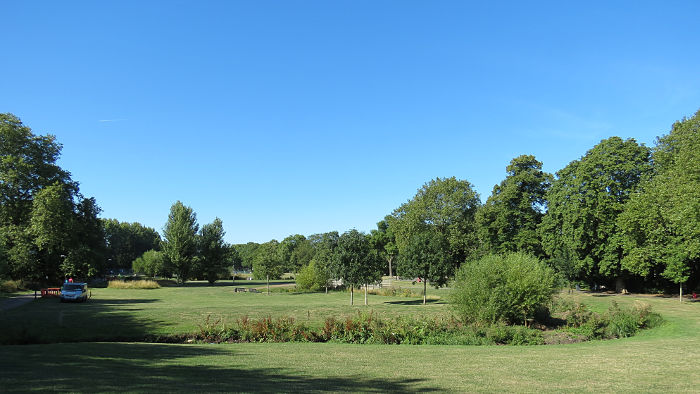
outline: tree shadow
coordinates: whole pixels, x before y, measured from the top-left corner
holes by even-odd
[[[320,391],[402,392],[417,392],[438,391],[437,387],[427,387],[424,379],[368,378],[356,375],[339,376],[320,371],[311,376],[305,372],[301,372],[293,366],[283,367],[251,367],[261,359],[229,348],[214,346],[204,346],[108,343],[88,343],[84,344],[65,344],[18,347],[14,346],[5,347],[0,355],[0,364],[8,366],[0,374],[0,384],[5,392],[33,390],[48,391],[168,391],[209,392],[216,391],[239,392],[297,392]]]
[[[386,304],[397,305],[422,305],[424,300],[420,299],[412,299],[412,300],[390,301],[383,302]],[[442,299],[427,299],[425,304],[433,304],[442,303]]]
[[[108,300],[92,298],[85,303],[62,303],[57,299],[40,299],[18,308],[0,313],[0,344],[20,344],[93,341],[102,340],[122,340],[141,341],[169,324],[164,321],[154,318],[143,311],[142,305],[160,301],[156,299],[128,299]]]

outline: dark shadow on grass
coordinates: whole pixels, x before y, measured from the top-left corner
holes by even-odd
[[[384,302],[385,304],[398,305],[420,305],[424,304],[422,299],[412,299],[410,300],[392,301],[388,301]],[[436,300],[434,299],[427,299],[425,304],[433,304],[442,303],[441,299]]]
[[[92,298],[83,304],[92,304],[105,306],[114,305],[140,304],[159,302],[159,299],[108,299],[108,300],[96,298]]]
[[[159,301],[155,299],[115,299],[104,300],[94,297],[84,303],[62,303],[57,299],[40,299],[17,308],[0,313],[0,344],[20,344],[97,341],[140,341],[156,332],[168,323],[144,314],[140,306]]]
[[[175,287],[240,287],[261,286],[265,286],[267,285],[266,281],[248,280],[238,280],[234,282],[229,280],[227,281],[218,281],[213,284],[209,284],[208,282],[195,281],[197,282],[188,282],[178,285],[173,286]],[[270,282],[270,286],[286,285],[295,284],[295,281],[278,281]]]
[[[367,378],[360,376],[333,376],[319,372],[315,375],[301,374],[294,365],[266,367],[258,367],[253,364],[260,358],[216,346],[204,346],[98,343],[78,344],[42,345],[18,347],[4,347],[0,355],[0,365],[8,366],[0,371],[0,385],[4,392],[35,390],[42,391],[111,391],[144,392],[165,391],[210,392],[215,391],[238,392],[297,392],[320,391],[386,392],[416,392],[437,391],[438,388],[426,386],[423,379]],[[273,352],[277,349],[270,348],[266,351]]]

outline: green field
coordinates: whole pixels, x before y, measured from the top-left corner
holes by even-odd
[[[371,391],[551,391],[696,392],[700,386],[700,303],[680,303],[674,298],[639,296],[613,296],[580,294],[575,296],[599,311],[605,310],[613,298],[622,305],[640,300],[650,303],[667,321],[660,327],[645,331],[633,338],[566,345],[520,347],[514,346],[453,346],[353,345],[322,343],[179,345],[133,343],[67,343],[0,347],[0,387],[5,391],[50,390],[87,391]],[[43,335],[44,340],[67,338],[86,340],[151,333],[191,332],[209,315],[231,319],[239,317],[290,316],[313,323],[322,321],[326,316],[350,315],[360,310],[371,310],[383,316],[406,314],[444,315],[451,312],[442,300],[423,306],[417,298],[370,296],[369,305],[349,306],[349,294],[235,293],[232,286],[194,286],[141,290],[93,289],[93,300],[85,304],[62,304],[55,300],[39,300],[0,314],[3,331],[20,328],[38,331],[29,335]],[[362,304],[362,293],[356,293],[356,304]]]

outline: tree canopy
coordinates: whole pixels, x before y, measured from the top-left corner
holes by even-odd
[[[475,217],[476,211],[481,205],[479,197],[468,181],[452,178],[437,178],[423,185],[412,199],[395,210],[389,222],[389,226],[393,229],[399,254],[405,253],[410,243],[411,237],[430,228],[444,238],[449,246],[448,258],[454,268],[458,267],[466,258],[478,255],[479,245]]]
[[[548,203],[548,211],[542,220],[539,230],[544,250],[549,256],[567,256],[580,273],[592,281],[620,277],[623,253],[616,221],[630,196],[636,189],[641,179],[651,172],[650,150],[633,139],[623,140],[617,136],[603,140],[578,160],[573,161],[563,169],[557,172],[557,177],[547,195]]]
[[[5,260],[0,267],[10,277],[37,283],[54,283],[68,276],[84,278],[95,275],[102,270],[104,263],[104,229],[97,218],[100,209],[94,199],[84,197],[79,191],[78,183],[72,180],[69,172],[60,168],[57,163],[62,147],[52,135],[37,136],[13,114],[0,114],[0,255]]]
[[[161,237],[155,229],[144,226],[137,222],[132,223],[124,222],[120,222],[115,219],[103,219],[102,222],[104,227],[107,246],[106,256],[107,260],[107,267],[111,269],[123,268],[129,268],[135,259],[143,255],[146,251],[153,250],[160,250]]]
[[[381,280],[382,266],[381,260],[371,246],[368,235],[353,229],[342,234],[338,239],[337,246],[334,251],[332,271],[335,277],[342,280],[351,286],[351,304],[354,302],[353,297],[352,288],[358,285],[364,285],[377,282]]]
[[[178,201],[171,206],[168,219],[163,230],[164,239],[162,245],[162,249],[166,257],[172,265],[173,270],[177,275],[178,282],[183,283],[190,279],[198,252],[198,239],[197,234],[199,227],[197,223],[196,215],[192,209]]]
[[[229,260],[233,256],[232,251],[234,252],[224,240],[225,232],[223,228],[223,222],[217,217],[213,222],[202,226],[199,237],[199,249],[200,257],[198,265],[200,273],[211,285],[222,276],[228,276],[229,268],[233,263]]]
[[[692,117],[675,123],[669,134],[659,139],[653,153],[654,172],[642,182],[639,192],[633,194],[627,204],[617,223],[621,230],[623,247],[626,253],[622,263],[623,267],[631,272],[644,276],[660,275],[677,284],[681,284],[687,281],[692,273],[698,274],[700,261],[700,110]]]
[[[507,177],[498,185],[494,186],[492,193],[484,205],[478,211],[476,216],[481,240],[487,252],[492,253],[499,253],[521,251],[539,256],[543,255],[541,243],[537,233],[537,228],[541,221],[547,206],[546,194],[550,187],[553,179],[552,175],[542,171],[542,163],[538,161],[531,155],[522,155],[513,159],[507,167]]]

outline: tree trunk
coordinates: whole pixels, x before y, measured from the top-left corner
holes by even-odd
[[[424,285],[423,300],[423,304],[426,305],[426,299],[427,283],[424,277],[423,280]]]
[[[354,285],[351,285],[351,306],[354,305],[354,296],[353,289]]]
[[[683,301],[682,297],[683,293],[682,289],[683,285],[682,281],[679,285],[679,302],[682,302]]]
[[[269,280],[269,275],[266,276],[267,286],[267,294],[269,297],[270,293]]]
[[[367,300],[368,286],[369,285],[365,284],[364,301],[364,305],[367,305]]]

